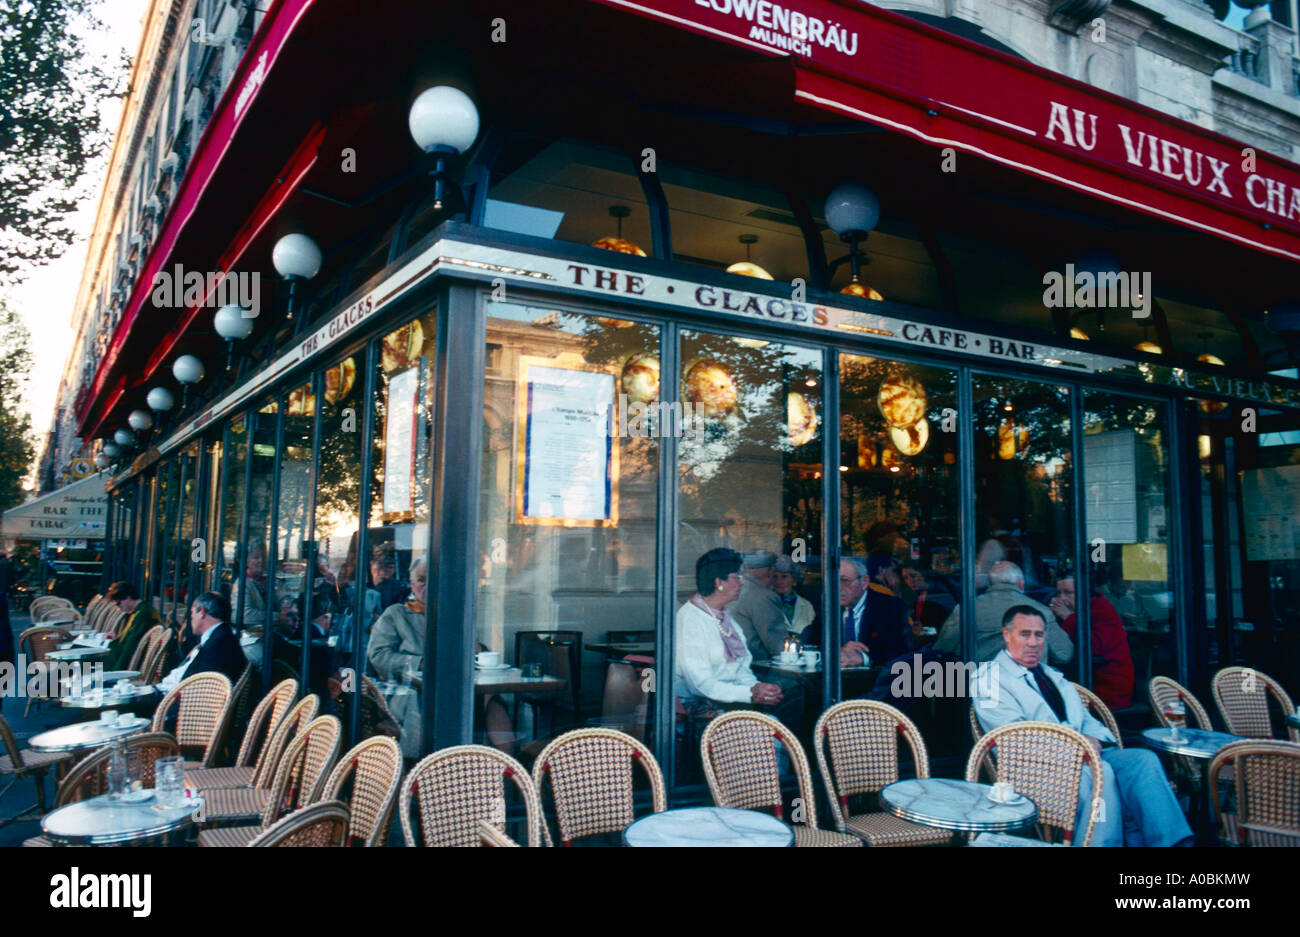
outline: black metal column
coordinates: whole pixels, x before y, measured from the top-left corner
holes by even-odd
[[[364,357],[364,379],[362,399],[365,403],[364,423],[362,428],[359,521],[354,577],[352,653],[353,687],[350,710],[348,714],[350,739],[357,740],[360,734],[360,703],[362,691],[362,676],[366,668],[366,661],[362,659],[370,622],[364,620],[369,560],[369,524],[372,493],[374,421],[376,409],[375,400],[379,359],[379,345],[377,340],[371,340],[366,347]]]
[[[977,553],[975,500],[976,494],[976,475],[974,445],[975,411],[973,385],[974,375],[970,368],[962,366],[958,372],[957,403],[958,467],[960,494],[960,533],[962,578],[960,606],[961,610],[960,654],[962,661],[974,661],[976,640],[975,600],[976,596],[975,563]]]
[[[654,707],[654,753],[664,772],[671,797],[677,775],[675,761],[676,725],[674,675],[674,637],[675,631],[678,510],[677,485],[678,439],[671,434],[659,439],[658,483],[656,497],[656,567],[654,609],[655,635],[655,662],[653,671]],[[660,383],[661,400],[668,407],[678,403],[680,383],[676,378],[680,364],[679,326],[668,322],[660,332],[661,375],[667,376]]]
[[[1071,481],[1071,505],[1074,529],[1076,618],[1076,635],[1075,639],[1078,683],[1088,687],[1092,686],[1091,618],[1091,552],[1093,548],[1087,534],[1084,478],[1086,469],[1083,439],[1084,413],[1082,387],[1071,385],[1069,398],[1071,432],[1070,439],[1073,474]]]
[[[830,347],[823,353],[823,407],[822,498],[823,510],[821,650],[824,676],[821,706],[823,711],[841,698],[842,688],[839,655],[842,627],[839,601],[840,591],[839,573],[842,541],[840,503],[841,474],[839,468],[841,458],[840,373],[839,351]]]

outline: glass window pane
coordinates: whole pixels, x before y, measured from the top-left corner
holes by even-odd
[[[935,642],[938,651],[960,654],[958,618],[951,614],[961,595],[959,467],[957,461],[957,373],[950,370],[855,355],[841,355],[840,499],[842,546],[840,609],[834,618],[840,628],[841,665],[843,697],[850,698],[868,693],[896,657],[907,656]],[[892,694],[889,701],[915,718],[930,716],[908,698]]]
[[[478,587],[475,739],[530,760],[552,736],[575,727],[606,724],[651,744],[652,684],[644,677],[653,668],[658,442],[644,416],[659,395],[659,329],[625,320],[509,303],[492,303],[488,308],[483,464],[478,541],[481,566]]]
[[[1172,518],[1168,498],[1169,467],[1167,409],[1163,403],[1106,392],[1084,393],[1083,484],[1091,567],[1092,593],[1090,600],[1092,672],[1091,687],[1112,710],[1146,702],[1146,688],[1153,675],[1177,676],[1174,633],[1174,594],[1170,572]],[[1066,579],[1052,604],[1067,633],[1077,641],[1076,609],[1080,603],[1073,577]]]
[[[375,388],[372,491],[366,563],[368,573],[362,617],[369,636],[364,638],[366,674],[376,681],[400,730],[403,753],[409,757],[419,757],[422,731],[422,686],[427,637],[425,602],[427,582],[426,556],[429,536],[429,482],[432,439],[433,364],[436,345],[436,310],[432,310],[382,337]]]
[[[275,466],[279,455],[279,445],[277,437],[277,403],[270,401],[249,417],[251,428],[251,465],[247,535],[235,567],[237,571],[231,589],[232,614],[243,629],[257,635],[263,634],[267,618],[267,563]],[[260,663],[262,659],[261,644],[246,650]]]
[[[247,419],[241,415],[232,422],[226,431],[226,455],[224,473],[222,513],[220,531],[221,557],[221,590],[230,598],[232,584],[239,571],[238,561],[240,533],[244,509],[245,477],[248,452]]]
[[[689,331],[681,336],[683,423],[678,462],[677,598],[673,691],[679,702],[677,728],[681,742],[676,783],[700,783],[699,736],[708,720],[724,709],[757,708],[773,714],[804,739],[821,703],[821,675],[816,668],[791,667],[799,624],[814,616],[820,583],[821,504],[823,395],[820,351],[766,341]],[[789,562],[774,563],[777,554],[788,555]]]
[[[1074,643],[1063,630],[1048,605],[1056,594],[1056,581],[1074,567],[1072,503],[1073,472],[1068,388],[1005,377],[975,374],[972,379],[976,426],[974,435],[976,540],[979,548],[973,565],[977,592],[975,660],[992,660],[1003,648],[1001,617],[1008,608],[1020,604],[1036,605],[1047,621],[1047,662],[1074,679]]]
[[[273,653],[276,667],[298,676],[306,692],[322,693],[324,688],[311,685],[309,675],[301,673],[304,633],[304,621],[309,612],[305,605],[308,560],[305,545],[309,537],[309,511],[312,486],[313,435],[317,401],[309,382],[290,391],[281,401],[284,412],[283,438],[279,463],[279,489],[274,551],[274,580],[271,584],[274,630],[278,635]]]

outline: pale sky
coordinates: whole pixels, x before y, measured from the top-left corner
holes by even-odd
[[[89,168],[96,182],[71,219],[77,238],[62,257],[44,267],[33,269],[24,283],[6,293],[7,304],[24,318],[30,332],[34,363],[24,407],[31,416],[38,460],[52,420],[60,379],[74,339],[73,323],[75,299],[107,162],[107,149],[104,157]],[[142,19],[148,6],[148,0],[105,0],[97,12],[107,29],[88,34],[86,44],[91,55],[114,55],[123,48],[134,58],[142,30]],[[104,101],[100,114],[110,133],[115,133],[121,110],[121,98]]]

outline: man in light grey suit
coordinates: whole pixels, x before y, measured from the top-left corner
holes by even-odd
[[[1046,625],[1042,613],[1030,605],[1012,606],[1004,615],[1002,631],[1005,647],[994,659],[997,680],[981,681],[974,712],[985,732],[1014,721],[1043,721],[1067,725],[1086,736],[1102,764],[1104,809],[1094,831],[1094,845],[1191,845],[1192,833],[1173,794],[1157,755],[1146,749],[1119,749],[1110,730],[1086,710],[1077,692],[1060,672],[1041,663],[1046,643]],[[1092,769],[1085,765],[1075,830],[1085,829],[1092,786]]]
[[[788,635],[780,599],[770,586],[777,555],[766,550],[744,556],[741,594],[727,609],[733,622],[740,626],[750,652],[755,660],[766,660],[781,652]]]

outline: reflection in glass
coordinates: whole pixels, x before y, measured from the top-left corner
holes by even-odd
[[[247,535],[236,562],[231,591],[232,614],[247,634],[241,639],[246,655],[259,669],[263,664],[263,646],[261,640],[268,617],[268,601],[267,564],[275,467],[279,453],[279,442],[277,436],[277,404],[272,400],[247,418],[251,427],[251,460],[248,498]],[[280,672],[270,674],[266,686],[287,676],[296,677],[296,669],[287,673],[280,667]]]
[[[221,576],[220,589],[229,598],[232,594],[232,585],[239,572],[238,564],[240,529],[244,510],[245,478],[248,453],[247,419],[241,415],[232,421],[226,432],[226,453],[220,526],[221,562]]]

